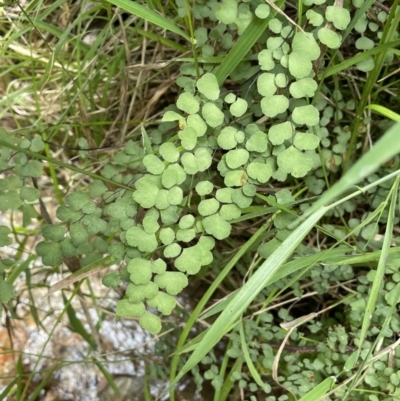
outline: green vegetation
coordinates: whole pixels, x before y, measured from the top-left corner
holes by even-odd
[[[66,265],[68,277],[51,289],[48,298],[61,289],[63,309],[48,332],[50,338],[65,313],[69,325],[88,345],[88,355],[113,387],[113,380],[107,369],[107,360],[90,353],[102,348],[99,336],[102,322],[114,312],[119,319],[131,319],[157,338],[167,368],[152,371],[152,378],[170,375],[169,398],[175,401],[174,386],[182,377],[190,377],[199,388],[210,382],[214,401],[235,400],[342,400],[373,401],[400,400],[399,348],[400,316],[396,308],[400,298],[399,245],[400,117],[397,113],[400,9],[397,1],[301,0],[296,2],[249,0],[146,1],[114,0],[75,3],[70,0],[8,3],[2,5],[1,127],[0,132],[0,210],[4,215],[0,228],[0,246],[15,249],[0,261],[0,296],[4,312],[17,319],[19,298],[25,295],[37,327],[42,327],[31,288],[50,288],[48,279]],[[26,379],[16,358],[16,376],[1,393],[16,400],[36,400],[58,365],[33,390],[30,386],[42,355]],[[96,293],[89,277],[101,273],[104,293]],[[118,298],[110,311],[98,306],[103,296]],[[179,298],[197,289],[193,309]],[[95,309],[96,324],[88,322],[87,304]],[[32,271],[43,278],[32,281]],[[163,335],[173,329],[172,340]]]

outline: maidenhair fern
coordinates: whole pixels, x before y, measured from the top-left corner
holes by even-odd
[[[205,26],[195,30],[198,48],[204,57],[225,55],[231,49],[236,35],[241,35],[255,18],[269,19],[268,28],[247,60],[243,60],[229,76],[238,86],[238,90],[228,90],[219,86],[213,65],[207,63],[200,69],[189,63],[182,65],[177,84],[183,89],[175,104],[168,107],[158,128],[148,135],[143,129],[143,147],[130,140],[101,171],[101,176],[117,185],[113,188],[99,179],[94,180],[85,191],[71,192],[57,211],[57,218],[62,222],[42,228],[44,240],[35,247],[44,264],[58,266],[65,257],[79,256],[84,264],[96,260],[108,252],[113,261],[123,266],[119,272],[112,272],[102,280],[105,285],[115,287],[124,279],[129,279],[126,295],[117,305],[117,315],[124,317],[136,317],[144,328],[155,334],[161,330],[160,315],[170,315],[175,305],[175,298],[188,284],[188,277],[212,262],[215,243],[230,237],[233,221],[241,217],[243,210],[253,205],[259,188],[268,184],[271,180],[286,181],[304,177],[312,193],[319,194],[325,187],[324,168],[333,170],[342,163],[341,156],[350,137],[345,127],[337,126],[335,143],[331,140],[326,127],[333,119],[341,118],[325,100],[326,87],[319,88],[319,75],[326,52],[340,47],[342,40],[341,32],[349,26],[351,13],[346,9],[331,5],[324,8],[321,2],[303,1],[307,26],[304,31],[288,19],[282,18],[268,5],[224,0],[195,6],[193,10],[195,19],[209,17],[216,23],[209,31]],[[39,194],[33,186],[18,190],[22,184],[13,189],[11,184],[7,188],[1,208],[20,207],[24,202],[36,200]],[[279,234],[276,239],[261,246],[258,251],[265,257],[272,252],[287,235],[286,227],[294,218],[288,213],[281,213],[273,222]],[[29,159],[22,153],[14,156],[17,174],[22,177],[40,177],[43,168],[39,161]],[[39,153],[45,145],[37,134],[32,141],[22,140],[19,146]],[[356,41],[356,47],[363,51],[371,48],[375,43],[364,37]],[[178,2],[178,15],[187,16],[186,3]],[[339,90],[333,99],[351,110],[355,105],[344,104]],[[2,164],[10,157],[6,150],[2,150],[1,159]],[[365,61],[359,68],[365,71],[368,67]],[[364,30],[358,22],[357,31]]]

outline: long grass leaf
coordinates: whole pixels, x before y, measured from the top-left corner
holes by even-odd
[[[397,113],[383,106],[376,104],[371,104],[366,106],[367,109],[370,109],[377,112],[382,115],[394,121],[399,122],[400,120],[400,114]],[[400,40],[399,43],[400,45]]]
[[[108,2],[117,6],[124,10],[145,20],[151,23],[169,31],[177,34],[181,36],[190,42],[192,41],[189,36],[183,31],[179,28],[174,23],[163,16],[141,5],[134,1],[126,0],[107,0]]]
[[[225,80],[249,52],[258,39],[265,31],[271,19],[275,16],[276,12],[275,10],[271,10],[269,17],[265,19],[260,19],[255,17],[225,58],[215,72],[219,85],[222,85]],[[283,0],[281,0],[276,4],[280,9],[284,2]]]
[[[287,238],[278,248],[258,269],[239,291],[221,314],[213,324],[179,373],[175,381],[176,382],[187,372],[195,366],[230,329],[237,321],[241,315],[259,293],[263,289],[274,274],[284,263],[289,258],[296,248],[327,210],[327,208],[321,208],[314,213],[297,228]]]

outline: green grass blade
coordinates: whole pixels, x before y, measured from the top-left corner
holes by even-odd
[[[382,138],[378,140],[371,150],[362,156],[346,173],[339,181],[328,190],[304,213],[304,217],[307,217],[323,205],[327,205],[333,201],[345,191],[373,173],[383,164],[400,152],[400,123],[396,123],[386,132]]]
[[[254,380],[260,388],[266,391],[267,386],[263,382],[258,372],[251,359],[250,353],[247,345],[245,331],[244,333],[243,320],[242,322],[241,320],[239,329],[240,335],[241,345],[244,358],[249,369],[250,373]]]
[[[374,56],[383,52],[394,48],[400,45],[400,39],[399,39],[383,44],[377,46],[369,50],[364,51],[338,64],[330,66],[327,70],[319,74],[318,77],[319,79],[326,78],[330,76],[335,75],[340,72],[348,69],[353,66],[363,61],[372,56]]]
[[[400,114],[396,113],[393,111],[383,106],[375,104],[369,104],[371,105],[367,105],[366,108],[375,111],[389,119],[398,122],[400,121]],[[399,43],[400,45],[400,40]]]
[[[169,31],[177,34],[181,36],[190,42],[192,41],[189,36],[172,22],[163,16],[133,1],[125,0],[107,0],[108,2],[117,6],[124,10],[145,20],[151,23]]]
[[[40,394],[48,382],[49,382],[57,368],[59,368],[59,365],[54,365],[56,366],[51,367],[44,378],[43,378],[39,384],[35,384],[35,389],[33,393],[31,395],[28,401],[35,401],[40,395]]]
[[[106,379],[108,383],[113,390],[115,394],[115,396],[120,397],[121,397],[121,394],[119,389],[116,384],[111,375],[107,370],[103,364],[99,361],[95,359],[94,358],[94,362],[99,369],[102,373]]]
[[[11,391],[14,386],[16,386],[19,380],[17,376],[15,379],[10,382],[0,394],[0,401],[3,401],[4,399],[8,399],[5,397],[11,396]]]
[[[361,349],[364,341],[367,335],[368,328],[369,328],[373,313],[375,309],[379,293],[382,286],[386,268],[386,265],[393,236],[393,230],[397,195],[399,186],[400,177],[399,175],[393,186],[389,195],[391,199],[388,218],[381,253],[376,272],[370,292],[365,312],[361,330],[359,348]]]
[[[181,377],[201,361],[201,360],[213,347],[229,330],[236,322],[253,300],[266,285],[275,273],[283,264],[327,210],[326,208],[321,208],[314,213],[297,228],[292,233],[279,247],[258,269],[239,291],[221,314],[213,324],[179,373],[174,382],[176,383]]]
[[[237,252],[213,282],[207,291],[203,296],[190,316],[180,337],[176,349],[179,350],[183,345],[190,332],[191,329],[195,323],[197,318],[213,294],[221,283],[238,262],[258,240],[270,225],[270,222],[265,222],[253,235]],[[171,362],[170,379],[171,383],[174,382],[179,360],[179,354],[175,354]],[[174,401],[174,390],[170,391],[171,401]]]
[[[64,294],[62,294],[63,301],[66,309],[67,314],[72,330],[74,331],[82,337],[92,348],[92,349],[96,349],[96,344],[93,338],[86,330],[80,319],[77,316],[74,309],[71,304],[66,298]]]
[[[316,401],[320,400],[322,396],[324,396],[327,392],[331,390],[336,380],[336,378],[331,376],[327,378],[306,394],[298,401]]]
[[[255,17],[228,54],[215,72],[219,86],[222,85],[225,80],[249,52],[258,39],[265,31],[271,19],[275,16],[276,12],[275,10],[271,10],[269,17],[265,19],[260,19]],[[281,0],[276,4],[280,9],[284,2],[283,0]]]

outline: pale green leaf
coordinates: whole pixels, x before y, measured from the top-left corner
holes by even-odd
[[[141,252],[153,252],[158,247],[158,243],[155,234],[147,234],[142,228],[138,226],[130,227],[126,232],[126,240],[128,244],[133,247],[137,247]]]
[[[267,18],[268,17],[270,13],[270,9],[269,5],[265,4],[259,4],[256,9],[255,12],[255,14],[258,18],[263,19]]]
[[[151,280],[152,274],[152,269],[151,262],[145,259],[139,258],[134,258],[127,264],[127,269],[130,274],[130,278],[133,283],[137,285],[142,284],[147,284]]]
[[[314,79],[310,78],[304,78],[302,79],[297,81],[291,84],[289,90],[291,94],[294,98],[313,97],[318,86],[317,82]]]
[[[159,153],[163,158],[165,160],[170,163],[174,163],[178,161],[180,154],[179,152],[173,143],[169,142],[166,142],[161,145],[159,149]]]
[[[234,0],[223,0],[215,14],[216,18],[222,22],[223,23],[228,25],[229,24],[234,23],[237,19],[237,11],[238,3]]]
[[[146,312],[140,317],[139,322],[140,326],[144,329],[148,331],[152,334],[158,334],[161,330],[162,328],[161,319],[157,316],[150,312]]]
[[[179,96],[176,104],[179,109],[187,113],[188,114],[195,114],[199,111],[200,107],[200,103],[198,99],[188,92],[184,92]]]
[[[168,201],[170,205],[178,205],[182,202],[183,198],[183,193],[182,189],[178,186],[173,186],[175,187],[170,188],[168,192]]]
[[[277,163],[280,169],[284,172],[291,175],[296,178],[305,176],[313,167],[313,162],[311,157],[306,154],[299,151],[293,146],[291,146],[282,152],[278,154],[277,159]]]
[[[167,246],[166,247],[164,250],[164,256],[167,258],[175,258],[181,253],[181,249],[182,250],[180,245],[176,243],[172,243]]]
[[[288,109],[289,105],[289,101],[287,97],[283,95],[275,95],[271,96],[265,97],[261,100],[261,108],[264,115],[268,117],[275,117],[279,114],[283,113]]]
[[[118,300],[116,307],[116,312],[117,316],[124,317],[138,317],[142,316],[145,312],[145,307],[143,303],[143,302],[134,303],[130,303],[128,299]]]
[[[143,163],[149,173],[157,175],[161,174],[164,170],[165,169],[165,165],[157,156],[152,154],[147,154],[143,159]]]
[[[269,129],[268,136],[269,141],[274,145],[279,145],[283,144],[284,141],[290,139],[294,134],[294,129],[292,125],[289,121],[287,121],[279,124],[275,124]]]
[[[257,152],[262,153],[268,150],[268,135],[260,131],[257,131],[257,132],[250,136],[250,137],[246,142],[246,149],[250,152]]]
[[[194,128],[190,127],[187,127],[182,130],[178,132],[178,135],[181,140],[182,147],[187,150],[191,150],[194,149],[197,143],[197,132]]]
[[[188,280],[185,274],[181,272],[164,272],[166,273],[155,275],[154,282],[161,288],[165,288],[166,292],[171,295],[176,295],[180,293],[188,284]]]
[[[219,202],[224,203],[232,203],[232,195],[233,189],[231,188],[221,188],[216,191],[216,198]]]
[[[159,230],[160,226],[157,220],[157,218],[150,216],[146,216],[143,220],[142,222],[143,228],[147,234],[154,234]]]
[[[272,51],[268,49],[263,49],[258,54],[258,59],[261,70],[265,70],[267,71],[272,70],[275,66],[275,62],[273,58]]]
[[[207,129],[207,125],[203,119],[199,114],[192,114],[187,117],[187,126],[190,127],[194,128],[196,131],[197,137],[201,137],[202,136],[206,133]]]
[[[313,150],[317,148],[319,144],[320,140],[316,135],[309,133],[302,133],[300,132],[295,135],[294,139],[294,143],[293,143],[296,148],[300,150]]]
[[[181,157],[181,162],[183,166],[184,170],[187,174],[192,175],[196,174],[199,170],[199,167],[196,159],[193,153],[189,152],[185,152]]]
[[[80,191],[76,191],[71,193],[66,196],[66,202],[72,209],[73,210],[78,211],[82,209],[85,204],[91,201],[89,195],[85,192]]]
[[[309,57],[306,53],[299,51],[294,51],[289,54],[289,62],[288,67],[290,72],[295,78],[299,79],[303,78],[307,76],[311,73],[312,69],[312,65],[311,61]]]
[[[160,231],[159,237],[161,241],[164,245],[168,245],[172,243],[175,239],[175,231],[170,228],[162,228]]]
[[[20,190],[20,196],[22,200],[25,200],[29,202],[33,202],[39,198],[40,192],[39,190],[33,187],[31,187],[23,186]]]
[[[233,127],[224,127],[218,136],[217,140],[218,144],[221,148],[225,150],[229,150],[235,148],[237,144],[236,138],[235,137],[235,133],[238,131]]]
[[[340,47],[342,39],[341,38],[339,34],[335,32],[330,29],[323,27],[318,32],[318,37],[320,41],[328,47],[332,49],[336,49]]]
[[[237,118],[240,117],[247,111],[248,105],[247,101],[243,99],[239,98],[230,106],[230,112],[232,115],[233,116]]]
[[[118,272],[116,271],[115,271],[105,275],[102,279],[102,283],[105,287],[112,288],[117,288],[121,283],[122,282]]]
[[[317,27],[323,24],[324,20],[324,17],[320,14],[311,9],[309,9],[308,11],[307,9],[306,15],[311,25]]]
[[[212,182],[208,181],[202,181],[198,183],[195,188],[197,193],[201,196],[207,195],[211,193],[213,190],[214,186]]]
[[[312,33],[307,33],[303,31],[298,31],[295,35],[292,42],[292,48],[294,52],[298,52],[303,54],[310,60],[317,60],[320,55],[320,48]]]
[[[205,230],[208,234],[214,236],[216,239],[221,240],[229,237],[231,230],[231,225],[218,214],[216,214],[209,216],[205,217],[202,222]]]
[[[195,151],[194,155],[197,163],[198,169],[200,171],[205,171],[211,166],[212,162],[212,150],[205,147],[198,147]]]
[[[225,156],[226,163],[230,169],[236,169],[241,166],[248,162],[249,156],[249,152],[245,149],[233,149],[235,150],[230,150]]]
[[[126,289],[126,295],[131,303],[136,303],[142,301],[147,298],[148,299],[153,298],[158,292],[159,287],[155,283],[151,281],[147,281],[146,283],[142,284],[136,284],[130,283]]]
[[[317,108],[315,106],[311,105],[307,105],[305,106],[300,106],[295,108],[292,113],[292,118],[295,123],[301,125],[316,126],[319,122],[319,112]]]
[[[273,172],[271,166],[268,164],[261,163],[257,162],[251,162],[247,167],[247,173],[249,177],[254,179],[261,183],[265,183],[269,181],[271,177]]]
[[[231,204],[226,204],[222,206],[219,212],[219,213],[222,218],[227,221],[233,220],[239,218],[241,215],[241,210],[237,205]]]
[[[224,182],[227,187],[243,186],[247,181],[248,177],[245,170],[235,170],[227,173],[224,179]]]
[[[202,110],[202,115],[206,122],[210,127],[215,128],[222,124],[224,119],[224,114],[214,103],[208,102],[203,105]]]
[[[17,210],[22,204],[22,202],[19,194],[20,193],[15,190],[11,190],[7,192],[0,195],[0,211],[5,212],[9,210]]]
[[[217,80],[217,79],[214,74],[210,73],[206,73],[198,80],[196,85],[200,93],[201,93],[209,100],[217,100],[219,96],[220,92],[219,86]]]
[[[326,20],[333,23],[334,27],[339,30],[343,30],[346,29],[349,24],[351,20],[350,12],[347,8],[334,6],[328,6],[326,9],[325,14]]]
[[[257,89],[260,94],[267,97],[272,96],[276,93],[277,88],[275,82],[275,74],[271,73],[263,73],[258,77],[257,82]]]
[[[177,163],[169,165],[162,174],[161,179],[162,185],[166,188],[168,189],[176,185],[180,185],[181,184],[185,181],[186,177],[186,173],[184,169],[182,168],[180,164]]]
[[[216,213],[219,208],[220,204],[216,199],[212,198],[210,199],[203,200],[199,203],[198,207],[198,211],[200,215],[204,216],[208,216]]]
[[[41,136],[37,134],[35,134],[33,139],[31,142],[30,150],[31,150],[34,152],[41,152],[44,148],[45,145],[43,141]]]
[[[6,281],[5,281],[1,279],[0,282],[0,302],[7,302],[11,300],[14,296],[14,289],[12,285]]]
[[[172,296],[161,291],[158,291],[156,295],[147,301],[147,304],[152,307],[155,308],[161,313],[166,316],[170,315],[175,307],[176,306],[176,302],[175,297]]]
[[[182,272],[186,272],[188,274],[192,275],[197,274],[200,270],[202,265],[201,260],[202,253],[199,247],[193,246],[195,247],[184,248],[180,256],[175,260],[174,264],[177,269]]]
[[[194,216],[190,214],[182,216],[179,222],[179,228],[183,229],[187,229],[193,227],[195,220]]]

